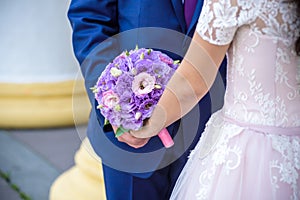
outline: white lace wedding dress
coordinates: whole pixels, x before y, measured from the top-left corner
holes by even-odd
[[[191,153],[190,157],[177,182],[170,199],[184,200],[203,199],[214,200],[239,200],[300,199],[300,83],[300,62],[294,50],[296,38],[299,37],[299,29],[300,20],[296,18],[295,4],[277,0],[206,0],[198,23],[197,30],[201,37],[213,44],[222,45],[231,43],[227,56],[228,63],[227,86],[224,107],[213,115],[207,124],[206,128],[197,146]]]

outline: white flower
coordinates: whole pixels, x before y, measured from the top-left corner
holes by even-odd
[[[134,68],[132,68],[131,71],[132,74],[135,75],[137,74],[137,70]]]
[[[115,67],[112,67],[110,71],[111,75],[115,77],[117,77],[121,75],[122,73],[123,72],[119,69]]]
[[[137,112],[135,115],[135,119],[138,120],[142,115],[142,113],[141,112]]]
[[[132,83],[132,88],[133,92],[137,95],[141,95],[150,93],[154,88],[155,86],[155,77],[145,72],[142,72],[134,77],[134,79]]]
[[[109,108],[113,108],[117,106],[119,102],[119,98],[117,94],[116,94],[111,90],[104,92],[103,95],[102,102],[103,100],[103,105]]]

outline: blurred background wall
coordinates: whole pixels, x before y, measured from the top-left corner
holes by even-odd
[[[5,128],[27,128],[56,127],[70,125],[74,125],[72,106],[72,98],[76,98],[83,102],[77,105],[76,112],[76,124],[83,124],[87,122],[89,110],[89,106],[81,79],[76,77],[79,71],[78,64],[73,55],[71,43],[71,29],[66,14],[67,9],[69,5],[69,0],[1,0],[0,5],[0,127]],[[75,84],[77,89],[73,92]]]
[[[33,129],[38,129],[42,139],[46,140],[51,148],[44,151],[54,150],[59,144],[63,144],[62,152],[68,147],[67,141],[52,144],[47,138],[47,134],[43,134],[43,129],[60,130],[64,131],[63,127],[75,127],[79,125],[85,126],[88,120],[90,105],[83,84],[78,64],[73,54],[71,39],[71,28],[67,18],[67,11],[71,0],[0,0],[0,134],[15,141],[13,137],[9,137],[7,130],[12,129],[21,132],[25,129],[29,132]],[[81,137],[83,141],[80,147],[74,156],[75,165],[65,172],[58,176],[51,188],[46,188],[46,191],[51,191],[48,198],[52,200],[71,199],[75,200],[86,199],[105,199],[104,184],[100,159],[94,153],[87,138]],[[19,162],[21,154],[17,151],[15,157],[9,155],[12,150],[5,149],[2,144],[1,151],[3,156],[8,163],[2,164],[0,170],[9,171],[14,181],[20,185],[22,191],[27,189],[21,184],[25,181],[34,187],[33,180],[39,180],[44,183],[44,176],[38,177],[39,168],[36,160],[26,160],[26,162],[36,164],[36,168],[25,171],[23,166],[25,162]],[[34,191],[32,196],[44,195]],[[35,140],[30,142],[33,146],[38,144]],[[17,181],[31,176],[30,180]],[[80,137],[78,132],[74,132],[74,137]],[[48,154],[59,158],[60,155],[53,155],[53,151]],[[19,138],[28,136],[21,133]],[[7,169],[7,165],[15,167]],[[50,176],[47,171],[42,173]],[[16,143],[26,149],[22,144]],[[50,177],[50,180],[57,177]]]

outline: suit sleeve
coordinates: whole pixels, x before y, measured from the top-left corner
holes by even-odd
[[[72,38],[72,42],[75,56],[78,60],[85,83],[86,90],[93,109],[96,109],[96,104],[93,93],[90,88],[94,86],[99,76],[105,67],[119,52],[117,46],[117,42],[110,37],[118,33],[117,10],[117,0],[72,0],[68,12],[68,18],[73,29]],[[98,120],[102,128],[104,128],[104,117],[98,112],[97,112]]]

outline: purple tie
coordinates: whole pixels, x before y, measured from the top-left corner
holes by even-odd
[[[193,14],[196,6],[197,0],[185,0],[184,3],[184,13],[187,26],[188,28],[192,19]]]

